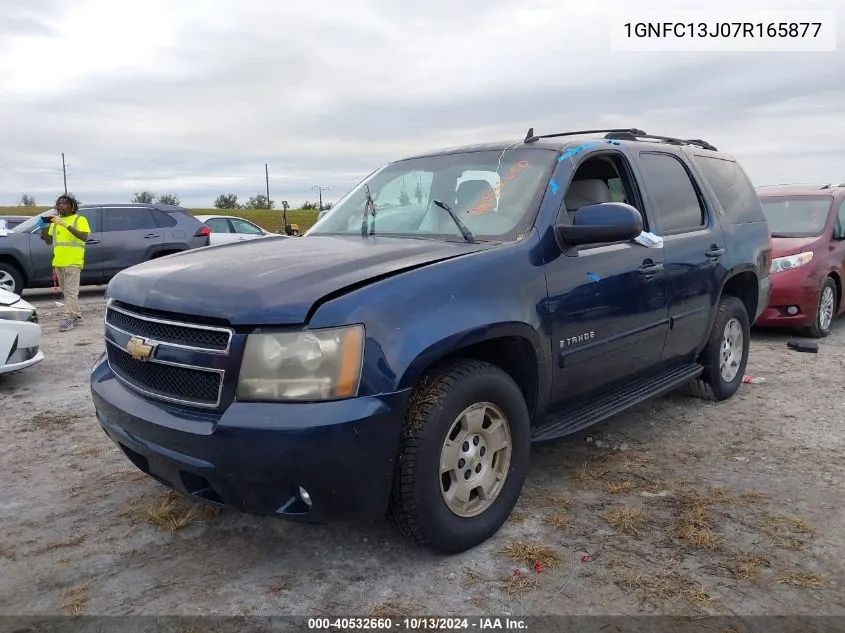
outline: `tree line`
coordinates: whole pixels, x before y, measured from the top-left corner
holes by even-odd
[[[240,203],[237,195],[233,193],[225,193],[219,195],[214,202],[214,208],[231,210],[235,209],[258,210],[275,208],[275,201],[267,198],[266,194],[257,194],[249,197],[246,202]],[[147,190],[134,193],[132,202],[142,204],[160,204],[176,206],[181,206],[181,201],[177,195],[169,193],[156,194]],[[23,193],[19,201],[19,206],[28,207],[34,207],[38,206],[34,197],[27,193]],[[298,208],[304,210],[318,210],[319,203],[306,200]],[[322,210],[332,209],[333,203],[323,203]],[[281,203],[285,210],[290,208],[286,200]]]

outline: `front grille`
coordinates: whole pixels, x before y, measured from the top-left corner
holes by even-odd
[[[106,316],[106,323],[129,334],[139,336],[161,342],[200,349],[220,351],[228,350],[231,334],[228,330],[218,329],[212,329],[202,326],[193,327],[147,317],[135,316],[109,306]]]
[[[136,361],[132,356],[114,344],[109,344],[108,349],[108,358],[110,367],[117,376],[130,385],[153,396],[179,402],[213,406],[219,404],[222,374],[218,372],[171,365],[155,362]]]

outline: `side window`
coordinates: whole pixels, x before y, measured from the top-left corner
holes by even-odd
[[[177,223],[176,219],[170,215],[158,209],[150,209],[150,211],[156,224],[160,228],[167,228],[175,226]]]
[[[154,230],[159,228],[156,223],[149,209],[136,207],[134,208],[124,208],[116,207],[114,208],[104,208],[103,213],[105,221],[105,230],[110,232],[115,231],[142,230]]]
[[[234,228],[234,232],[242,234],[262,235],[263,231],[258,227],[244,220],[232,218],[231,223]]]
[[[668,154],[641,152],[640,159],[649,188],[649,192],[660,218],[661,229],[665,234],[700,229],[705,223],[705,211],[697,191],[683,163],[677,158]]]
[[[97,208],[83,208],[79,209],[79,215],[85,217],[89,224],[91,234],[92,233],[97,233],[101,231],[100,222],[100,210],[98,206]]]
[[[643,209],[635,180],[626,159],[618,154],[592,156],[578,166],[564,198],[564,207],[571,223],[575,214],[581,207],[606,202],[622,202],[633,206],[641,213],[643,221],[643,230],[649,231],[649,220]]]
[[[739,223],[759,222],[765,219],[759,198],[747,176],[738,163],[734,161],[719,158],[695,155],[694,159],[712,188],[715,195],[723,209],[732,222]]]
[[[225,218],[214,218],[206,221],[206,223],[211,229],[213,233],[223,233],[228,234],[232,232],[228,222]]]

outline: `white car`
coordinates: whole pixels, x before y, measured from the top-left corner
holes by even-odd
[[[239,217],[216,215],[195,215],[196,218],[211,228],[210,240],[209,245],[215,245],[273,236],[280,237],[280,235],[272,233],[253,223]]]
[[[29,303],[16,294],[0,289],[0,374],[13,372],[28,368],[39,363],[45,359],[40,347],[42,330],[38,322],[37,310]]]

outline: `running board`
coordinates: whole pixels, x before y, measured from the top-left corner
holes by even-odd
[[[592,398],[560,413],[547,416],[532,432],[532,443],[552,440],[577,432],[609,418],[638,404],[676,389],[696,378],[702,373],[703,367],[696,363],[665,370],[656,375],[643,378]]]

